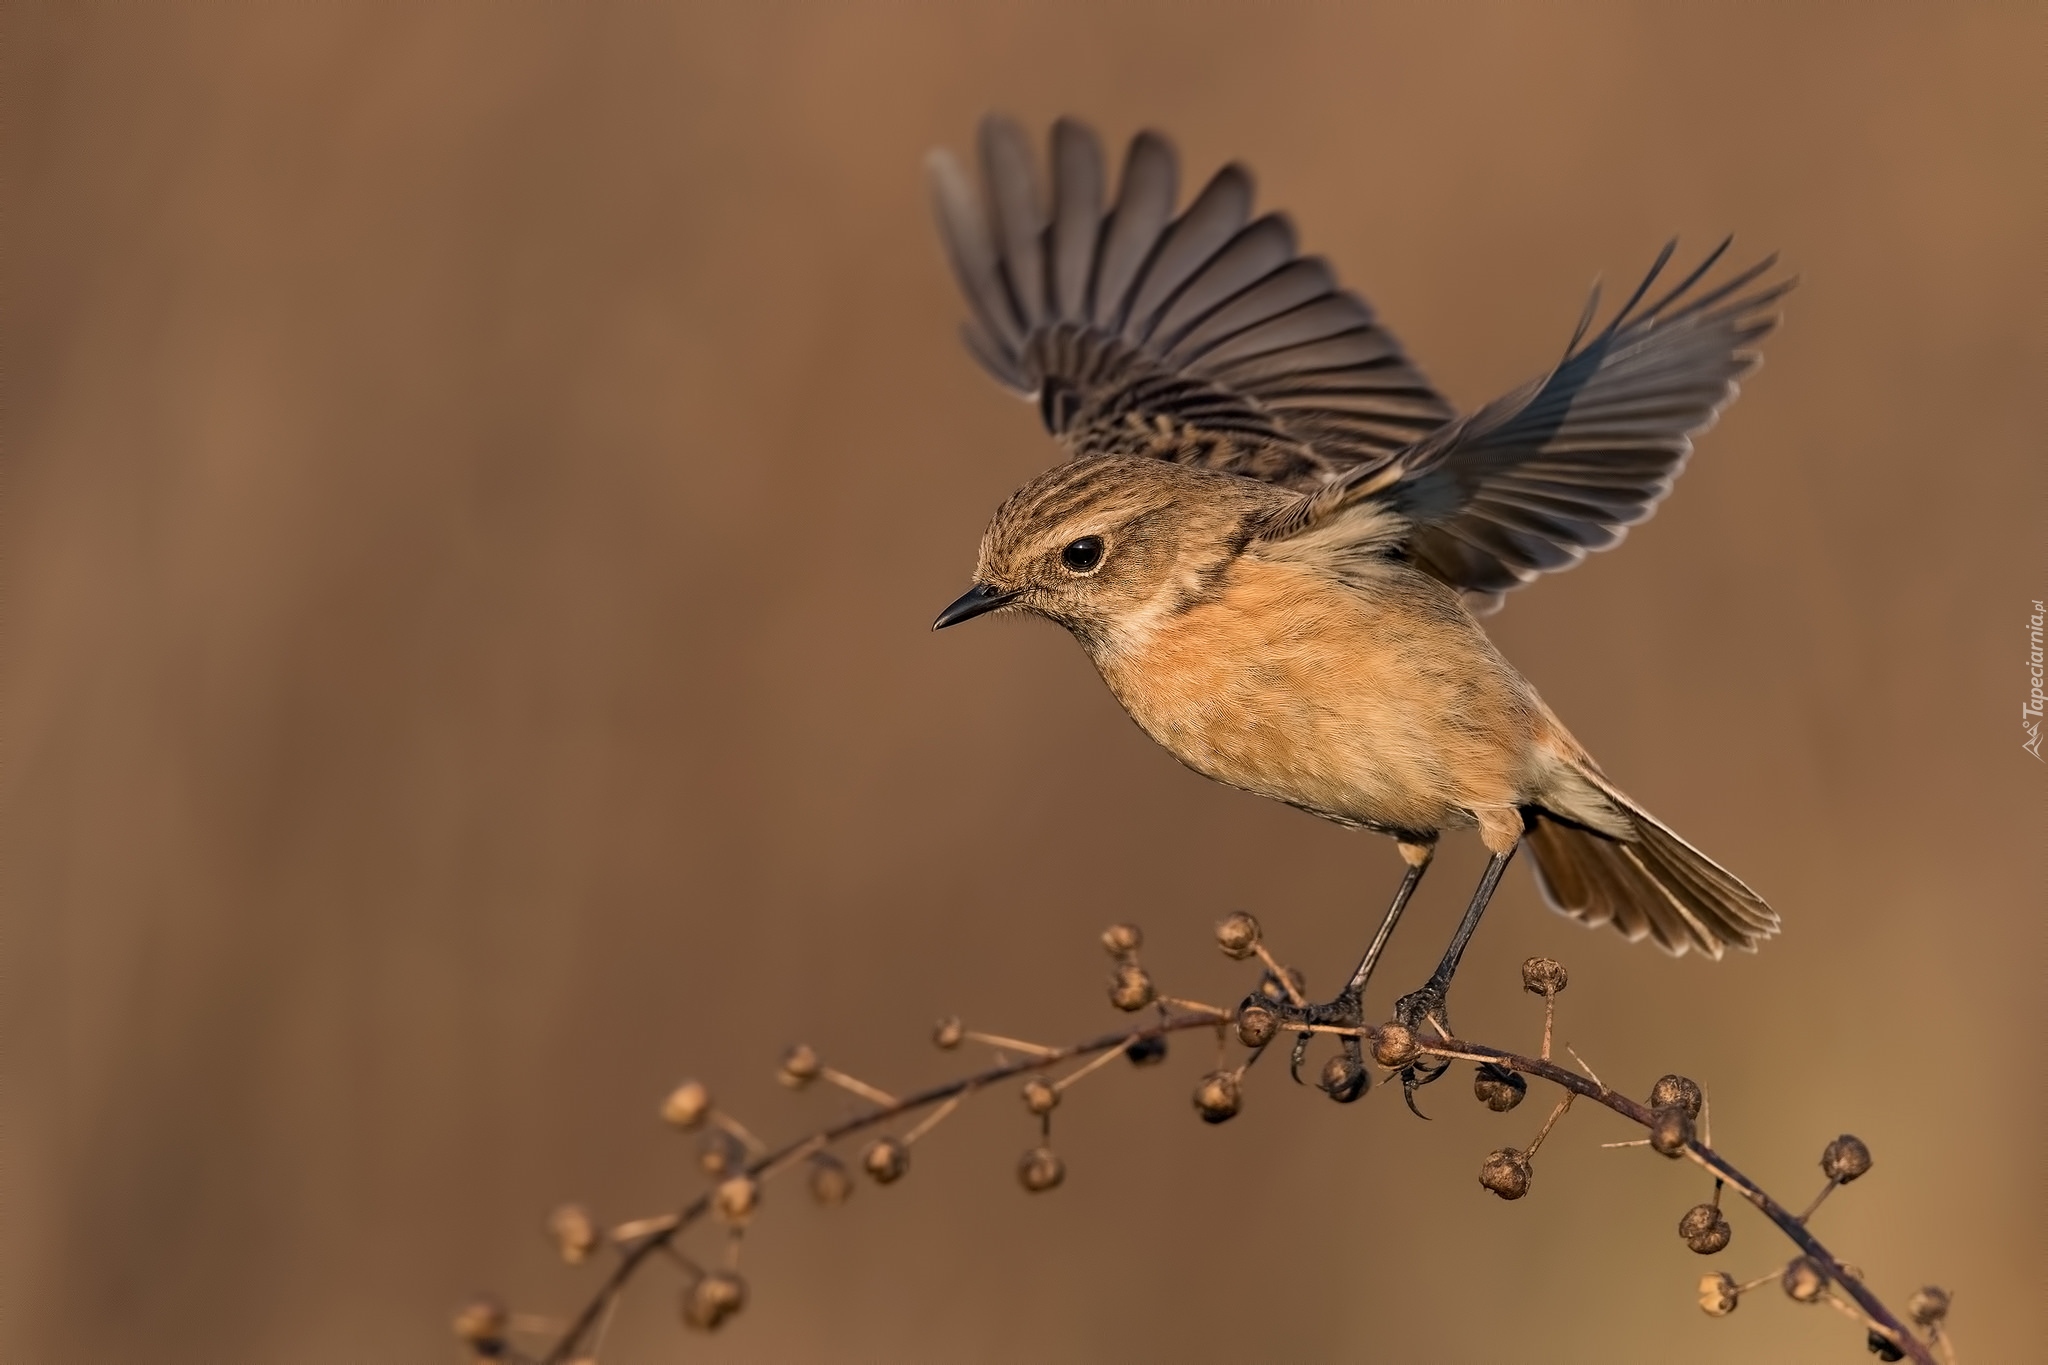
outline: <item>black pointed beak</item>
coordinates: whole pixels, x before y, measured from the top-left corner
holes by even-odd
[[[983,583],[976,585],[942,611],[934,622],[933,631],[955,625],[1004,606],[1019,595],[1018,591],[1005,592],[992,585]]]

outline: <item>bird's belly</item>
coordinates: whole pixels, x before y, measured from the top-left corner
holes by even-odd
[[[1372,631],[1358,631],[1354,620],[1303,623],[1296,613],[1294,628],[1248,632],[1231,621],[1194,620],[1122,658],[1097,658],[1106,682],[1141,728],[1188,766],[1210,778],[1341,821],[1400,833],[1471,826],[1475,808],[1516,805],[1518,757],[1512,719],[1521,710],[1511,674],[1501,678],[1486,658],[1469,658],[1438,640],[1410,638],[1397,622],[1375,621]]]

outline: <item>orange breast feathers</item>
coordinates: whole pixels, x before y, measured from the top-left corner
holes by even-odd
[[[1478,810],[1513,807],[1529,783],[1540,704],[1446,587],[1398,564],[1367,582],[1346,581],[1308,566],[1249,555],[1236,560],[1217,590],[1186,610],[1165,612],[1096,650],[1096,663],[1114,694],[1143,729],[1188,766],[1217,780],[1345,821],[1411,830],[1470,827]]]

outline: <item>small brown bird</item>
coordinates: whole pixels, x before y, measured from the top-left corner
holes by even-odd
[[[1364,984],[1445,829],[1476,828],[1492,859],[1437,973],[1396,1008],[1404,1022],[1448,1028],[1444,998],[1461,954],[1518,843],[1530,844],[1542,893],[1557,910],[1679,953],[1753,947],[1779,925],[1765,901],[1618,790],[1485,635],[1477,619],[1516,587],[1614,544],[1667,493],[1699,433],[1733,397],[1790,281],[1758,285],[1772,259],[1703,286],[1728,243],[1654,299],[1670,246],[1614,319],[1593,332],[1598,290],[1559,365],[1512,393],[1461,417],[1435,392],[1361,298],[1340,288],[1323,260],[1301,256],[1284,215],[1253,217],[1251,176],[1228,165],[1176,216],[1176,156],[1150,131],[1133,139],[1113,204],[1106,201],[1102,151],[1089,128],[1063,119],[1052,128],[1050,204],[1041,194],[1028,141],[1013,122],[990,117],[980,128],[980,193],[946,152],[930,162],[940,229],[973,318],[962,329],[968,349],[999,381],[1030,398],[1071,458],[1013,493],[983,535],[973,588],[939,615],[935,630],[996,611],[1032,611],[1069,629],[1135,722],[1184,764],[1218,781],[1399,840],[1409,872],[1345,991],[1310,1017],[1357,1022]]]

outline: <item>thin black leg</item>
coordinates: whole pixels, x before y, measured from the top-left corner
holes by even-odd
[[[1463,955],[1515,850],[1513,846],[1506,851],[1492,855],[1464,915],[1435,972],[1421,988],[1396,1002],[1396,1018],[1423,1039],[1432,1035],[1451,1036],[1447,1007],[1447,992]],[[1421,1116],[1414,1102],[1414,1090],[1441,1077],[1448,1068],[1448,1061],[1430,1065],[1418,1064],[1402,1069],[1404,1095],[1411,1110]]]
[[[1378,960],[1433,858],[1433,848],[1424,846],[1419,861],[1411,863],[1382,922],[1351,977],[1343,995],[1355,1001],[1360,1001]]]
[[[1376,964],[1434,855],[1434,846],[1403,844],[1402,848],[1409,865],[1392,902],[1345,988],[1332,1000],[1324,1004],[1304,1006],[1297,1015],[1304,1022],[1355,1026],[1363,1022],[1362,995]],[[1300,1072],[1312,1034],[1298,1033],[1292,1051],[1290,1070],[1298,1084],[1302,1080]],[[1362,1053],[1357,1037],[1343,1039],[1342,1048],[1363,1068]]]

